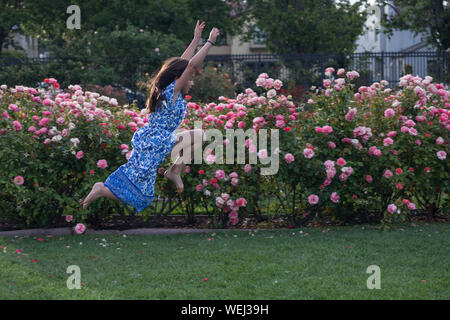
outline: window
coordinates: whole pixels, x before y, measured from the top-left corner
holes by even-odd
[[[253,44],[258,45],[263,45],[265,42],[265,33],[260,28],[256,27],[254,28],[255,34],[253,38]]]

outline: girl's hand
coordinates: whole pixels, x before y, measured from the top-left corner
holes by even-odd
[[[194,39],[200,39],[202,35],[202,32],[205,26],[205,22],[203,20],[200,24],[200,20],[197,20],[197,21],[194,33]]]
[[[212,41],[214,44],[216,41],[216,40],[220,33],[218,29],[214,27],[214,28],[211,30],[210,35],[208,40]]]

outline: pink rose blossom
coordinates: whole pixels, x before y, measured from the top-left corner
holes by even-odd
[[[236,199],[236,205],[240,207],[245,207],[247,203],[247,200],[244,198],[240,198]]]
[[[107,161],[104,159],[102,159],[97,162],[97,167],[99,168],[106,169],[104,168],[108,167]]]
[[[384,174],[384,177],[389,179],[389,178],[393,176],[393,174],[390,170],[386,170]]]
[[[238,178],[238,174],[235,172],[233,172],[229,174],[230,178]]]
[[[417,135],[418,131],[414,128],[410,127],[412,128],[409,128],[408,132],[410,133],[408,134],[415,135],[413,136]]]
[[[331,195],[330,199],[335,203],[337,203],[339,201],[339,197],[336,192],[333,192]]]
[[[224,201],[227,201],[230,197],[230,195],[226,193],[222,193],[221,196]]]
[[[409,132],[409,128],[405,126],[402,126],[401,128],[401,132],[404,133]]]
[[[311,159],[315,154],[313,150],[308,148],[305,148],[303,152],[303,153],[305,157],[306,158]]]
[[[339,159],[338,158],[336,162],[337,164],[338,165],[342,167],[345,166],[347,162],[344,160],[346,159],[340,158]]]
[[[79,223],[75,226],[75,231],[77,234],[81,234],[85,232],[86,228],[84,225],[85,224]]]
[[[14,183],[17,185],[23,185],[24,181],[24,178],[21,176],[16,176],[14,179]]]
[[[393,118],[391,117],[395,116],[395,112],[394,109],[390,108],[388,110],[387,108],[384,112],[384,116],[387,118]]]
[[[312,193],[309,197],[308,195],[308,202],[312,205],[314,205],[318,203],[319,201],[319,197],[317,195],[313,194]]]
[[[385,138],[383,141],[383,145],[386,146],[392,145],[394,142],[391,138],[387,137],[389,138]]]
[[[395,131],[390,131],[387,135],[392,138],[396,136],[397,134],[397,132]]]
[[[368,183],[370,183],[374,180],[373,179],[371,175],[366,175],[366,177],[365,178]]]
[[[389,204],[388,207],[388,212],[392,214],[396,212],[397,208],[395,204]]]
[[[71,222],[73,220],[73,216],[71,215],[67,215],[66,214],[65,219],[67,222]]]
[[[218,180],[223,180],[225,176],[225,172],[222,170],[220,169],[216,171],[215,176]]]
[[[13,120],[14,130],[15,131],[21,131],[22,129],[22,125],[19,123],[21,122],[19,122],[15,120],[14,122]]]
[[[268,154],[267,155],[267,150],[265,149],[263,149],[258,152],[258,156],[260,159],[264,159],[267,158]]]
[[[293,155],[290,153],[289,153],[285,155],[285,160],[287,163],[291,163],[295,160]]]
[[[438,151],[437,153],[437,157],[441,160],[445,160],[447,155],[447,153],[446,152],[441,150],[442,151]]]
[[[410,201],[407,205],[410,210],[415,210],[416,208],[415,204],[411,202]]]

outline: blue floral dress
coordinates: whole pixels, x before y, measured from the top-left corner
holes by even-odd
[[[173,105],[175,80],[163,90],[163,94],[167,99],[159,110],[151,113],[148,118],[148,124],[135,131],[131,143],[133,149],[132,154],[128,161],[111,174],[104,183],[119,200],[126,204],[134,207],[138,213],[140,212],[151,204],[155,195],[155,182],[159,165],[166,159],[173,147],[176,141],[176,135],[175,131],[181,124],[187,112],[187,108],[186,103],[180,92]]]

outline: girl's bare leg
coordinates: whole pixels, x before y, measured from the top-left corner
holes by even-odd
[[[194,158],[194,152],[196,149],[201,147],[205,138],[203,131],[197,129],[184,132],[180,134],[177,140],[176,146],[178,147],[190,149],[190,154],[188,158],[189,161]],[[167,178],[175,183],[177,187],[177,191],[180,193],[183,191],[184,187],[180,174],[184,170],[186,166],[184,162],[183,151],[182,149],[180,154],[173,164],[164,174]],[[183,138],[188,136],[190,139]],[[201,133],[196,131],[202,131]]]
[[[99,182],[94,184],[91,191],[88,195],[84,200],[80,199],[80,204],[84,206],[82,207],[85,209],[94,201],[102,197],[104,197],[120,201],[108,188],[104,186],[103,182]]]

